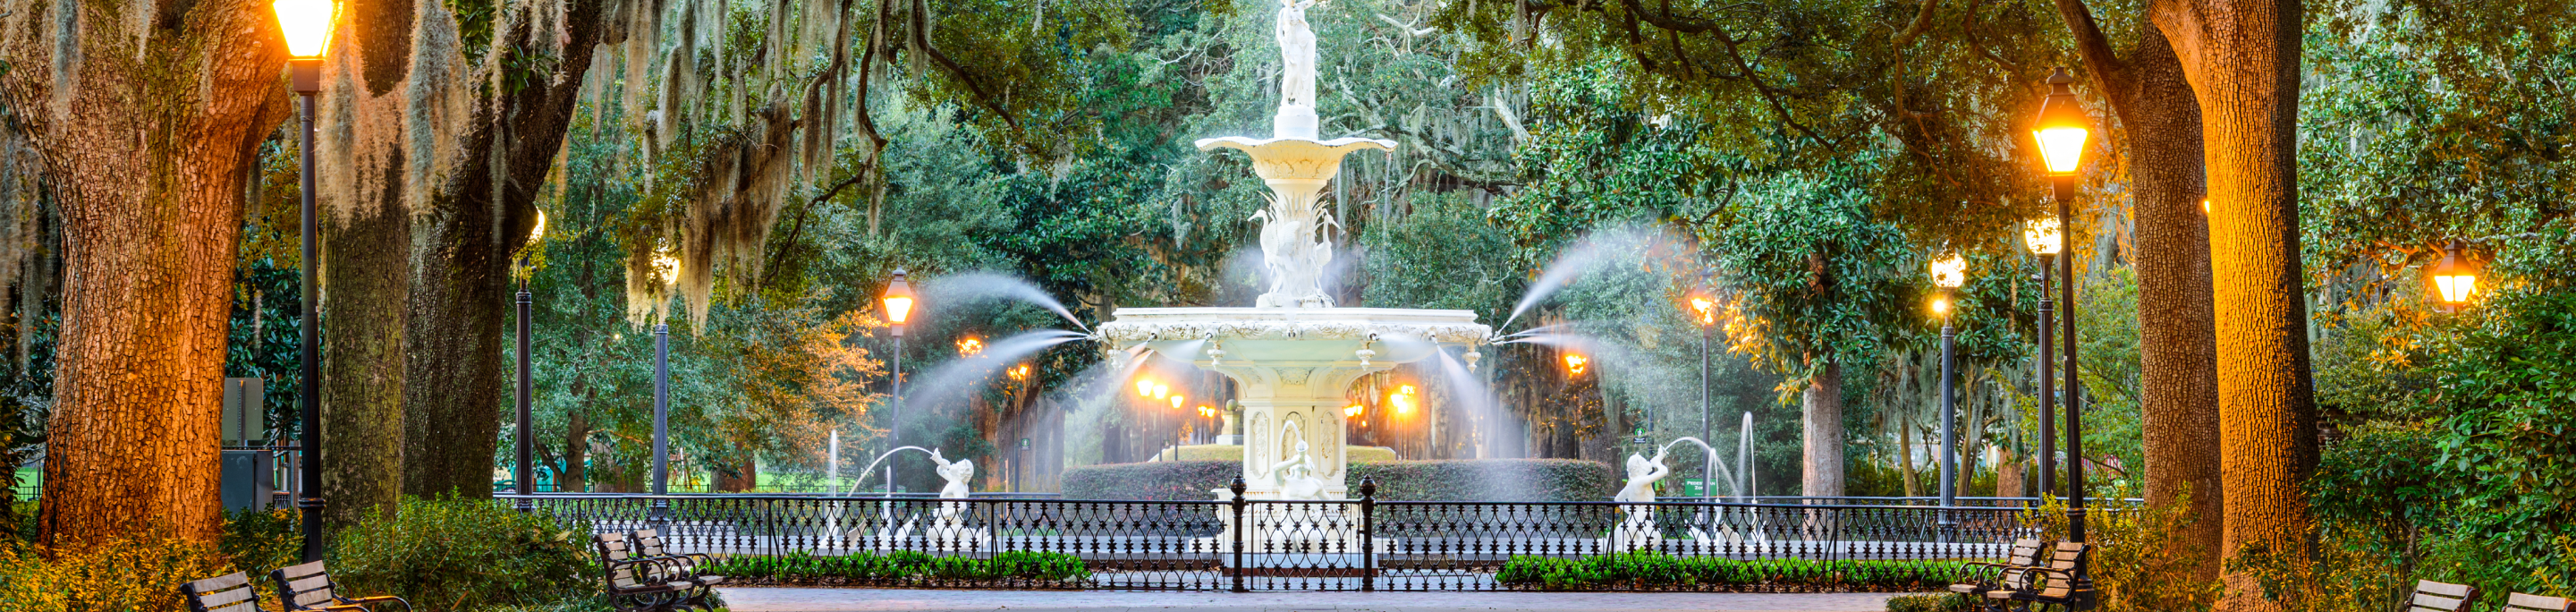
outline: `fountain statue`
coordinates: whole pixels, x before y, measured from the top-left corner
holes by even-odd
[[[1281,0],[1273,31],[1282,55],[1281,97],[1270,138],[1224,137],[1196,141],[1201,151],[1228,148],[1244,151],[1271,192],[1264,208],[1252,217],[1263,222],[1259,237],[1268,286],[1251,307],[1122,308],[1098,331],[1106,347],[1118,351],[1140,345],[1234,379],[1240,404],[1247,499],[1340,499],[1348,497],[1345,398],[1349,385],[1362,375],[1432,358],[1444,346],[1484,343],[1492,332],[1472,311],[1337,307],[1322,282],[1333,255],[1328,229],[1338,226],[1321,200],[1326,186],[1339,172],[1343,156],[1362,149],[1393,151],[1394,141],[1354,137],[1320,140],[1315,91],[1319,51],[1309,18],[1318,0]]]
[[[967,504],[963,502],[943,501],[935,512],[933,522],[925,534],[936,550],[979,550],[992,539],[988,530],[968,526],[965,522]],[[970,496],[971,489],[968,483],[974,475],[974,465],[971,460],[947,461],[936,448],[929,452],[936,466],[935,473],[945,480],[939,496],[943,499],[964,499]]]
[[[1613,530],[1608,549],[1615,551],[1624,551],[1650,548],[1661,539],[1660,531],[1654,520],[1654,508],[1650,505],[1657,501],[1654,484],[1670,474],[1672,469],[1665,463],[1666,454],[1670,447],[1668,443],[1650,459],[1637,454],[1631,454],[1626,461],[1626,482],[1613,500],[1622,504],[1642,504],[1620,506],[1623,518]]]

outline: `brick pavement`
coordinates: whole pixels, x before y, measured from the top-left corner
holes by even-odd
[[[1146,612],[1491,612],[1529,610],[1605,612],[1881,612],[1890,594],[1578,593],[1490,592],[1453,593],[1265,592],[1246,593],[895,589],[761,587],[720,588],[732,612],[876,612],[883,611]]]

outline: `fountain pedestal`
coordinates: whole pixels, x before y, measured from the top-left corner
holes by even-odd
[[[1346,391],[1357,377],[1433,357],[1438,345],[1482,342],[1491,331],[1477,322],[1473,311],[1363,308],[1125,308],[1099,330],[1116,347],[1141,343],[1171,358],[1187,360],[1198,367],[1226,375],[1237,383],[1248,499],[1280,499],[1281,481],[1271,468],[1289,459],[1300,440],[1309,446],[1312,474],[1326,483],[1321,494],[1328,499],[1347,498],[1344,406],[1351,405]]]

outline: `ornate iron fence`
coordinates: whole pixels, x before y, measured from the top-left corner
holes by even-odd
[[[1345,501],[1141,501],[999,498],[940,499],[914,496],[686,495],[666,496],[541,494],[523,497],[569,524],[602,533],[658,527],[675,552],[718,554],[752,580],[834,585],[1205,590],[1395,590],[1450,591],[1539,589],[1777,591],[1938,589],[1958,560],[2000,558],[2004,542],[2032,534],[2017,508],[1799,504],[1554,502],[1379,501],[1366,495]],[[1079,560],[1070,573],[1055,564]]]

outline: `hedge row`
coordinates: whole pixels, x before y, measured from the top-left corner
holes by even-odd
[[[1497,582],[1516,587],[1553,590],[1652,589],[1682,587],[1800,586],[1845,591],[1900,592],[1930,590],[1946,585],[1959,574],[1961,562],[1912,560],[1830,561],[1786,560],[1740,560],[1706,557],[1676,557],[1652,550],[1572,559],[1528,556],[1513,557],[1496,575]]]
[[[1493,459],[1485,460],[1395,461],[1350,464],[1346,484],[1355,495],[1360,478],[1373,478],[1378,486],[1377,499],[1404,501],[1599,501],[1611,498],[1619,484],[1615,470],[1603,463],[1568,459]],[[1239,460],[1129,463],[1075,467],[1065,470],[1061,487],[1065,497],[1072,499],[1160,500],[1213,500],[1212,490],[1227,487],[1241,472]]]
[[[1003,551],[988,559],[932,556],[914,551],[896,551],[882,555],[867,553],[842,556],[816,556],[801,552],[780,556],[741,556],[718,560],[702,566],[701,571],[749,584],[780,584],[835,585],[852,584],[910,586],[923,582],[980,582],[1006,580],[1050,582],[1075,586],[1092,575],[1082,559],[1065,553],[1028,551]]]

